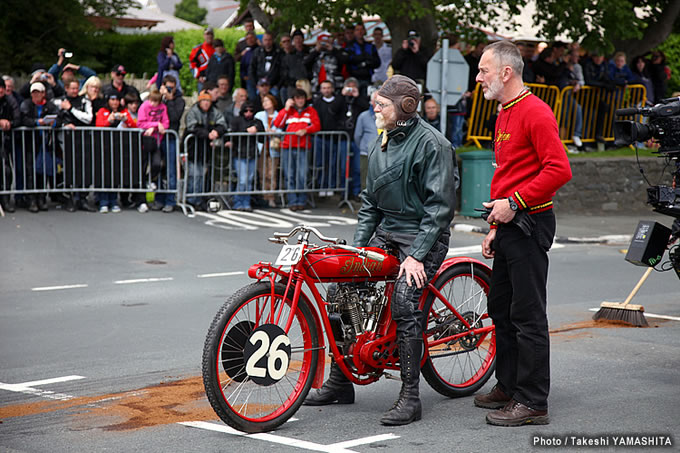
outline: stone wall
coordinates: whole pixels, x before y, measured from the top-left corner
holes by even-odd
[[[573,177],[571,181],[559,190],[554,200],[556,209],[560,212],[597,214],[608,213],[624,214],[649,212],[652,208],[646,204],[647,195],[646,190],[648,186],[641,175],[635,157],[621,157],[617,158],[578,158],[570,160]],[[647,178],[651,184],[670,185],[672,181],[670,175],[671,167],[667,168],[662,178],[664,163],[664,158],[646,157],[639,160]]]

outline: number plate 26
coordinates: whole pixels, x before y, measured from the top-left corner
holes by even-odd
[[[292,266],[298,263],[301,259],[303,255],[303,251],[304,245],[301,244],[297,245],[284,245],[274,265],[281,266]]]
[[[291,350],[291,342],[283,329],[275,324],[264,324],[254,330],[245,345],[244,350],[245,371],[249,378],[258,385],[267,386],[274,384],[284,377],[290,364]]]

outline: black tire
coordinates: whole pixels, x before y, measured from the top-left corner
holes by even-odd
[[[422,373],[429,385],[440,394],[450,397],[468,396],[481,388],[495,371],[495,329],[477,336],[463,336],[451,341],[441,342],[446,338],[462,334],[469,330],[441,300],[430,294],[424,305],[423,313],[427,314],[423,331],[428,355],[427,359],[422,368]],[[459,263],[445,270],[433,284],[458,312],[473,327],[478,328],[494,326],[487,312],[487,299],[491,277],[486,268],[474,263]]]
[[[290,361],[285,375],[273,384],[262,385],[253,381],[245,372],[244,347],[254,327],[263,323],[257,319],[257,313],[269,313],[271,309],[271,286],[268,281],[251,284],[241,289],[231,296],[214,318],[205,341],[202,364],[203,382],[208,400],[218,416],[227,424],[240,431],[251,433],[271,431],[285,422],[298,410],[310,389],[315,376],[318,355],[319,339],[311,309],[301,297],[288,336],[291,343]],[[290,300],[287,301],[277,325],[284,329],[290,311]],[[278,307],[283,297],[285,285],[275,284],[275,306]],[[293,296],[290,290],[289,299]]]

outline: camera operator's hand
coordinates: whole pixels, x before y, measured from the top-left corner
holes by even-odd
[[[61,103],[60,108],[64,110],[70,110],[72,106],[68,99],[64,99]]]
[[[402,46],[401,46],[403,50],[408,50],[409,46],[408,44],[408,40],[403,40],[402,42]]]
[[[49,73],[45,73],[47,83],[51,85],[52,87],[56,86],[56,82],[53,75]]]
[[[66,52],[65,48],[60,48],[57,54],[58,58],[57,65],[61,67],[65,58],[64,56],[65,50]]]

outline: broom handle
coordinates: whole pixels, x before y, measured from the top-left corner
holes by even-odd
[[[643,284],[649,276],[653,270],[653,267],[649,267],[641,278],[628,296],[623,303],[624,306],[630,303],[630,302],[637,293]]]

